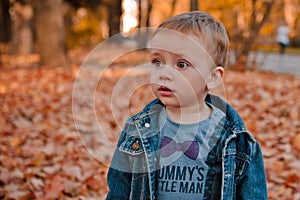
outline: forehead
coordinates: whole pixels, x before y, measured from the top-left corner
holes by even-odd
[[[215,63],[210,54],[209,54],[204,46],[204,43],[202,39],[193,34],[184,34],[180,32],[174,30],[168,29],[161,29],[156,32],[152,38],[151,43],[151,54],[153,55],[162,51],[171,53],[182,57],[186,59],[195,65],[208,66],[214,67]]]
[[[205,50],[203,42],[199,38],[192,34],[184,34],[180,32],[168,29],[163,29],[157,31],[152,38],[151,43],[151,50],[159,50],[166,51],[179,55],[196,55],[194,56],[208,55],[206,50]]]

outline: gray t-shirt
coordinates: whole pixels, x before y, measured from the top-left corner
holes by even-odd
[[[215,135],[214,128],[218,123],[222,117],[217,109],[213,108],[212,115],[207,119],[198,123],[190,124],[179,124],[171,120],[167,115],[165,109],[162,109],[159,119],[161,129],[160,148],[160,160],[159,158],[160,168],[157,176],[158,180],[157,195],[158,199],[167,200],[174,200],[178,199],[183,200],[204,199],[204,192],[210,189],[205,186],[207,174],[210,167],[205,162],[208,154],[214,146],[219,138],[219,135]]]

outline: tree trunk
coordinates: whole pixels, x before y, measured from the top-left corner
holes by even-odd
[[[262,12],[260,13],[262,16],[258,21],[258,9],[256,5],[256,0],[252,0],[251,2],[253,7],[252,12],[250,18],[248,33],[248,37],[242,38],[240,38],[239,43],[241,44],[237,45],[241,47],[241,49],[236,49],[236,62],[233,67],[234,69],[245,70],[246,70],[247,66],[246,66],[248,59],[250,53],[257,37],[258,37],[260,31],[262,27],[265,23],[269,16],[271,12],[271,9],[274,3],[274,0],[264,2],[264,8]]]
[[[177,0],[172,0],[171,4],[171,8],[170,17],[174,15],[175,11],[175,7],[176,7]]]
[[[11,37],[11,20],[9,12],[10,7],[9,0],[2,0],[0,5],[1,7],[1,15],[2,13],[1,19],[2,17],[1,24],[1,28],[2,26],[4,31],[2,31],[0,33],[0,41],[7,42],[9,42]]]
[[[67,67],[67,62],[65,41],[64,32],[64,25],[62,9],[62,0],[35,0],[36,14],[36,24],[37,44],[38,52],[41,58],[41,64],[44,65],[54,67]]]
[[[142,0],[138,0],[138,28],[141,28],[142,26]]]
[[[1,9],[0,13],[1,11],[1,15],[2,14],[0,22],[1,20],[1,22],[0,26],[3,27],[3,31],[0,32],[0,42],[8,42],[10,41],[11,33],[11,23],[9,11],[10,6],[9,4],[9,0],[2,0],[0,5]],[[0,43],[0,66],[2,63],[2,47]]]
[[[198,10],[198,0],[190,0],[190,11],[193,11]]]
[[[298,4],[296,0],[284,0],[284,14],[285,20],[290,29],[290,36],[292,37],[296,35],[296,31],[297,17],[299,17],[299,13],[298,15],[296,14],[300,12],[299,11],[298,9],[295,9],[295,7],[299,6],[299,2],[298,0]]]
[[[151,11],[152,13],[153,4],[153,0],[148,0],[147,3],[147,8],[146,23],[146,27],[150,27]]]
[[[108,3],[108,9],[109,31],[109,37],[120,33],[120,26],[122,11],[122,0],[113,0],[112,2]]]
[[[142,13],[142,0],[139,0],[137,1],[138,5],[138,30],[137,41],[137,45],[138,49],[143,48],[144,46],[145,41],[144,36],[144,34],[142,30],[143,24],[142,25],[143,20]]]
[[[15,1],[14,5],[13,6],[13,11],[12,16],[13,14],[12,29],[12,53],[14,54],[23,55],[27,55],[31,53],[32,53],[33,47],[33,32],[32,28],[33,10],[32,6],[30,1]]]
[[[149,31],[151,15],[153,5],[153,1],[151,0],[147,0],[147,8],[146,13],[144,16],[145,20],[144,20],[143,19],[142,11],[141,0],[139,0],[138,10],[139,26],[139,27],[143,29],[139,29],[138,32],[138,48],[141,49],[145,48],[147,44],[149,36]],[[141,23],[144,21],[146,23],[145,24]]]

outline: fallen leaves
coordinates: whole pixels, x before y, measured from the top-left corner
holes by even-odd
[[[299,154],[300,152],[300,133],[297,134],[297,135],[292,138],[291,137],[291,142],[293,149],[297,151]]]
[[[64,191],[64,185],[63,181],[61,177],[57,175],[51,176],[51,175],[45,180],[47,180],[44,188],[44,192],[46,195],[45,194],[45,199],[61,199],[63,194],[62,193],[63,189]]]
[[[118,59],[117,65],[110,68],[103,73],[96,86],[91,84],[91,79],[100,75],[91,69],[83,72],[79,87],[80,91],[78,96],[71,96],[78,67],[73,66],[73,72],[66,72],[58,68],[20,68],[0,70],[0,199],[103,199],[107,191],[106,175],[109,162],[125,119],[130,115],[139,111],[153,96],[148,85],[144,84],[148,77],[148,72],[141,69],[132,71],[132,67],[127,63],[125,68],[121,63],[131,61],[127,54],[123,61]],[[300,199],[300,155],[300,103],[298,99],[300,95],[300,79],[291,76],[260,72],[243,72],[227,71],[225,79],[226,98],[240,113],[248,128],[260,142],[265,159],[269,193],[269,199]],[[82,98],[89,95],[92,89],[95,99]],[[74,117],[72,112],[78,112],[76,127],[74,123]],[[72,100],[75,105],[72,109]]]
[[[300,195],[300,165],[299,161],[300,131],[300,103],[298,99],[300,94],[300,79],[289,75],[281,75],[265,72],[261,73],[251,72],[242,73],[234,72],[228,74],[225,80],[227,87],[227,96],[229,100],[242,116],[248,128],[259,141],[262,147],[267,175],[269,194],[269,199],[299,199]]]
[[[5,86],[0,95],[0,154],[0,199],[38,199],[42,200],[53,199],[103,199],[107,191],[106,180],[105,176],[107,169],[104,165],[92,157],[85,149],[75,128],[72,113],[72,89],[74,78],[72,73],[64,71],[60,69],[45,68],[18,68],[1,71],[0,76],[0,85]],[[91,181],[98,183],[91,187]]]

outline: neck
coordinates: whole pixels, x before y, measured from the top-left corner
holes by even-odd
[[[174,121],[178,123],[185,123],[183,124],[196,123],[202,121],[206,119],[210,116],[212,111],[210,107],[203,102],[202,104],[197,104],[197,106],[181,107],[172,107],[168,106],[166,107],[166,111],[169,117]]]

